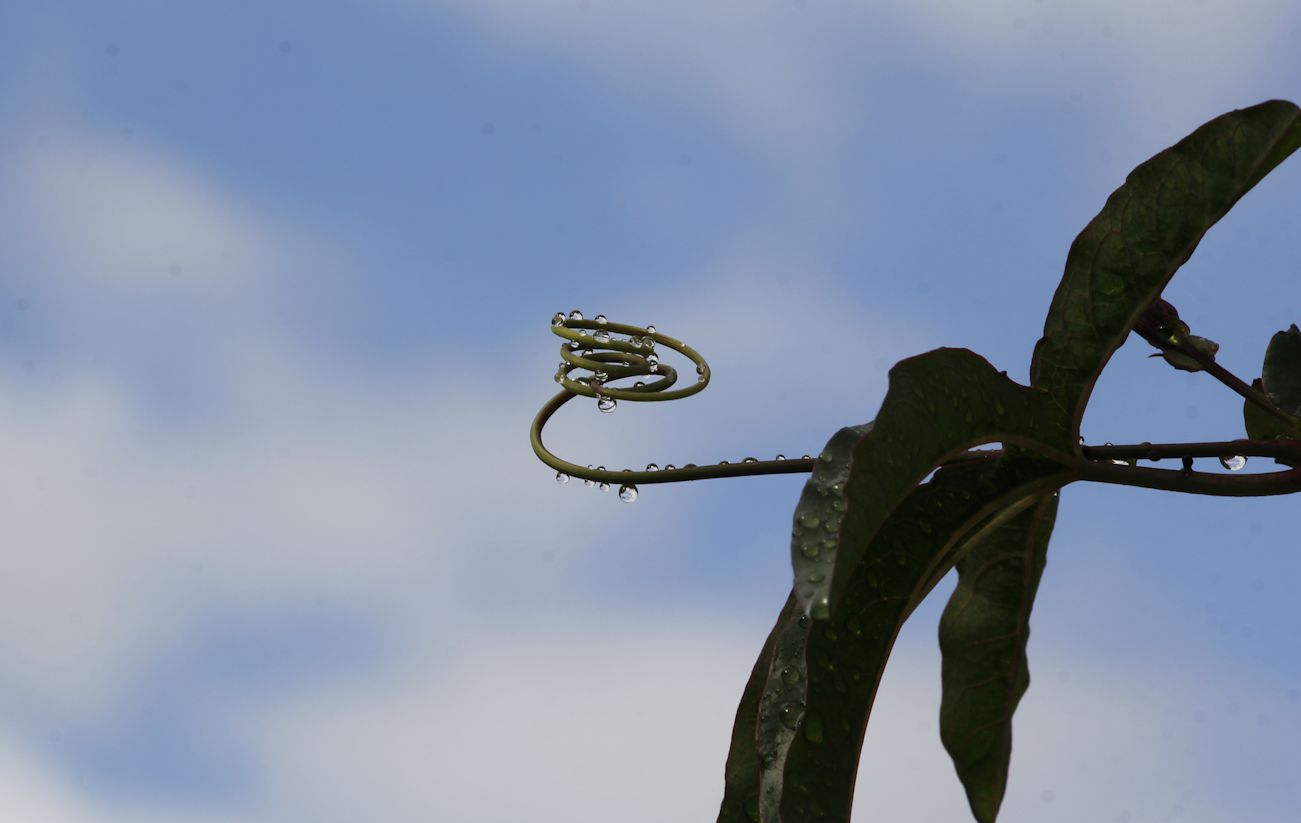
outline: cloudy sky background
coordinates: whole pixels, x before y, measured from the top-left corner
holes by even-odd
[[[547,438],[563,457],[615,467],[813,452],[839,427],[872,418],[895,360],[945,344],[971,347],[1022,381],[1070,241],[1133,166],[1217,114],[1277,96],[1301,101],[1301,13],[1283,0],[1126,3],[768,1],[343,0],[322,4],[10,3],[0,6],[0,817],[36,821],[648,821],[713,819],[735,701],[789,584],[785,536],[801,479],[787,476],[645,489],[635,505],[552,477],[526,447],[527,422],[555,387],[551,314],[573,308],[658,327],[700,349],[715,370],[709,391],[671,407],[566,408]],[[1032,686],[1021,707],[1004,821],[1288,821],[1301,801],[1296,500],[1211,500],[1130,489],[1069,487],[1033,621]],[[1270,333],[1301,319],[1301,159],[1266,178],[1210,235],[1167,292],[1196,332],[1221,342],[1221,363],[1253,378]],[[934,632],[949,580],[907,626],[883,683],[863,760],[856,820],[964,820],[966,804],[937,736],[939,662]],[[1124,346],[1099,384],[1084,429],[1090,443],[1240,437],[1240,402],[1206,378],[1165,368],[1139,341]]]

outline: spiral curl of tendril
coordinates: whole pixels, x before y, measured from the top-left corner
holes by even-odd
[[[733,463],[717,463],[656,470],[614,470],[594,469],[560,459],[544,446],[541,435],[546,423],[556,411],[577,396],[633,402],[664,401],[687,397],[701,391],[709,383],[711,371],[703,356],[681,341],[648,328],[556,314],[550,330],[562,339],[560,353],[562,360],[555,377],[564,389],[549,400],[534,418],[529,435],[534,452],[544,464],[566,475],[596,482],[639,485],[728,477],[811,472],[816,461],[812,458],[760,460],[747,458]],[[685,388],[675,388],[680,373],[667,363],[657,362],[656,343],[679,353],[696,365],[697,380]],[[642,386],[612,384],[617,381],[648,377]],[[608,339],[595,339],[603,331]]]

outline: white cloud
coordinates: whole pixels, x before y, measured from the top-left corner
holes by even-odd
[[[167,823],[215,823],[219,819],[227,823],[235,823],[237,817],[233,815],[212,815],[174,809],[155,811],[138,808],[124,809],[108,808],[32,759],[23,747],[15,744],[4,735],[0,735],[0,792],[5,819],[35,823],[127,823],[131,821]]]
[[[396,8],[433,15],[461,14],[509,49],[536,49],[556,60],[577,64],[609,84],[616,94],[633,98],[652,88],[697,101],[737,131],[741,144],[760,150],[790,173],[791,184],[835,171],[834,153],[847,145],[847,128],[866,111],[874,111],[896,83],[905,92],[910,81],[878,60],[857,57],[881,52],[929,55],[928,61],[988,88],[1030,82],[1058,92],[1063,100],[1078,91],[1104,99],[1105,132],[1120,135],[1116,146],[1132,145],[1134,136],[1168,139],[1226,109],[1298,89],[1288,77],[1269,73],[1291,41],[1286,25],[1292,6],[1279,0],[1245,3],[1211,0],[1191,6],[1174,0],[1137,4],[1114,0],[1068,3],[1021,0],[994,5],[959,2],[850,4],[825,2],[708,2],[611,3],[564,0],[477,0],[456,3],[392,0]]]
[[[283,805],[272,812],[282,818],[348,822],[363,814],[395,822],[440,819],[482,823],[526,818],[570,821],[712,819],[721,798],[722,770],[737,700],[767,626],[734,626],[710,611],[634,614],[574,624],[567,618],[481,624],[450,652],[419,663],[391,679],[374,680],[247,718],[247,732],[260,738]],[[1242,684],[1221,682],[1190,688],[1180,671],[1121,669],[1058,653],[1041,666],[1016,721],[1016,750],[1004,816],[1009,823],[1053,818],[1067,823],[1114,819],[1128,810],[1135,819],[1163,819],[1180,805],[1193,820],[1220,820],[1237,787],[1201,777],[1215,754],[1189,748],[1198,733],[1190,718],[1198,701],[1241,690]],[[860,769],[855,820],[962,820],[969,816],[961,788],[938,738],[939,666],[929,628],[910,628],[884,678]],[[1073,669],[1069,682],[1052,675],[1064,665]],[[1265,821],[1240,807],[1234,819]]]

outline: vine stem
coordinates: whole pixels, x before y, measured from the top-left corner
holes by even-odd
[[[1177,309],[1165,300],[1159,298],[1136,320],[1133,331],[1159,350],[1173,350],[1197,362],[1202,370],[1245,399],[1289,426],[1294,428],[1301,421],[1278,408],[1266,395],[1216,362],[1213,354],[1209,354],[1188,343],[1188,327],[1180,319]]]
[[[1220,442],[1084,446],[1085,459],[1076,468],[1082,480],[1204,495],[1244,497],[1281,495],[1301,491],[1301,440],[1236,440]],[[1194,457],[1220,457],[1224,455],[1270,457],[1298,466],[1290,470],[1243,475],[1227,475],[1220,473],[1195,472],[1188,469],[1172,470],[1113,464],[1112,460],[1154,460],[1181,458],[1188,464]]]

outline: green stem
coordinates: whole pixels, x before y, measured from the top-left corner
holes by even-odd
[[[1269,496],[1293,493],[1301,490],[1301,468],[1275,472],[1243,475],[1233,475],[1175,470],[1169,470],[1086,461],[1081,461],[1077,471],[1082,480],[1202,495],[1240,497]]]
[[[1262,392],[1236,376],[1215,361],[1213,354],[1209,354],[1187,343],[1189,332],[1188,326],[1180,319],[1177,308],[1159,297],[1136,320],[1133,331],[1157,349],[1175,351],[1196,361],[1203,370],[1248,401],[1291,427],[1296,427],[1301,421],[1281,410]]]
[[[1281,458],[1290,461],[1301,462],[1301,441],[1289,440],[1243,440],[1230,441],[1158,444],[1147,443],[1122,445],[1083,446],[1084,457],[1089,460],[1100,461],[1139,459],[1156,460],[1189,457],[1219,457],[1232,456]]]

